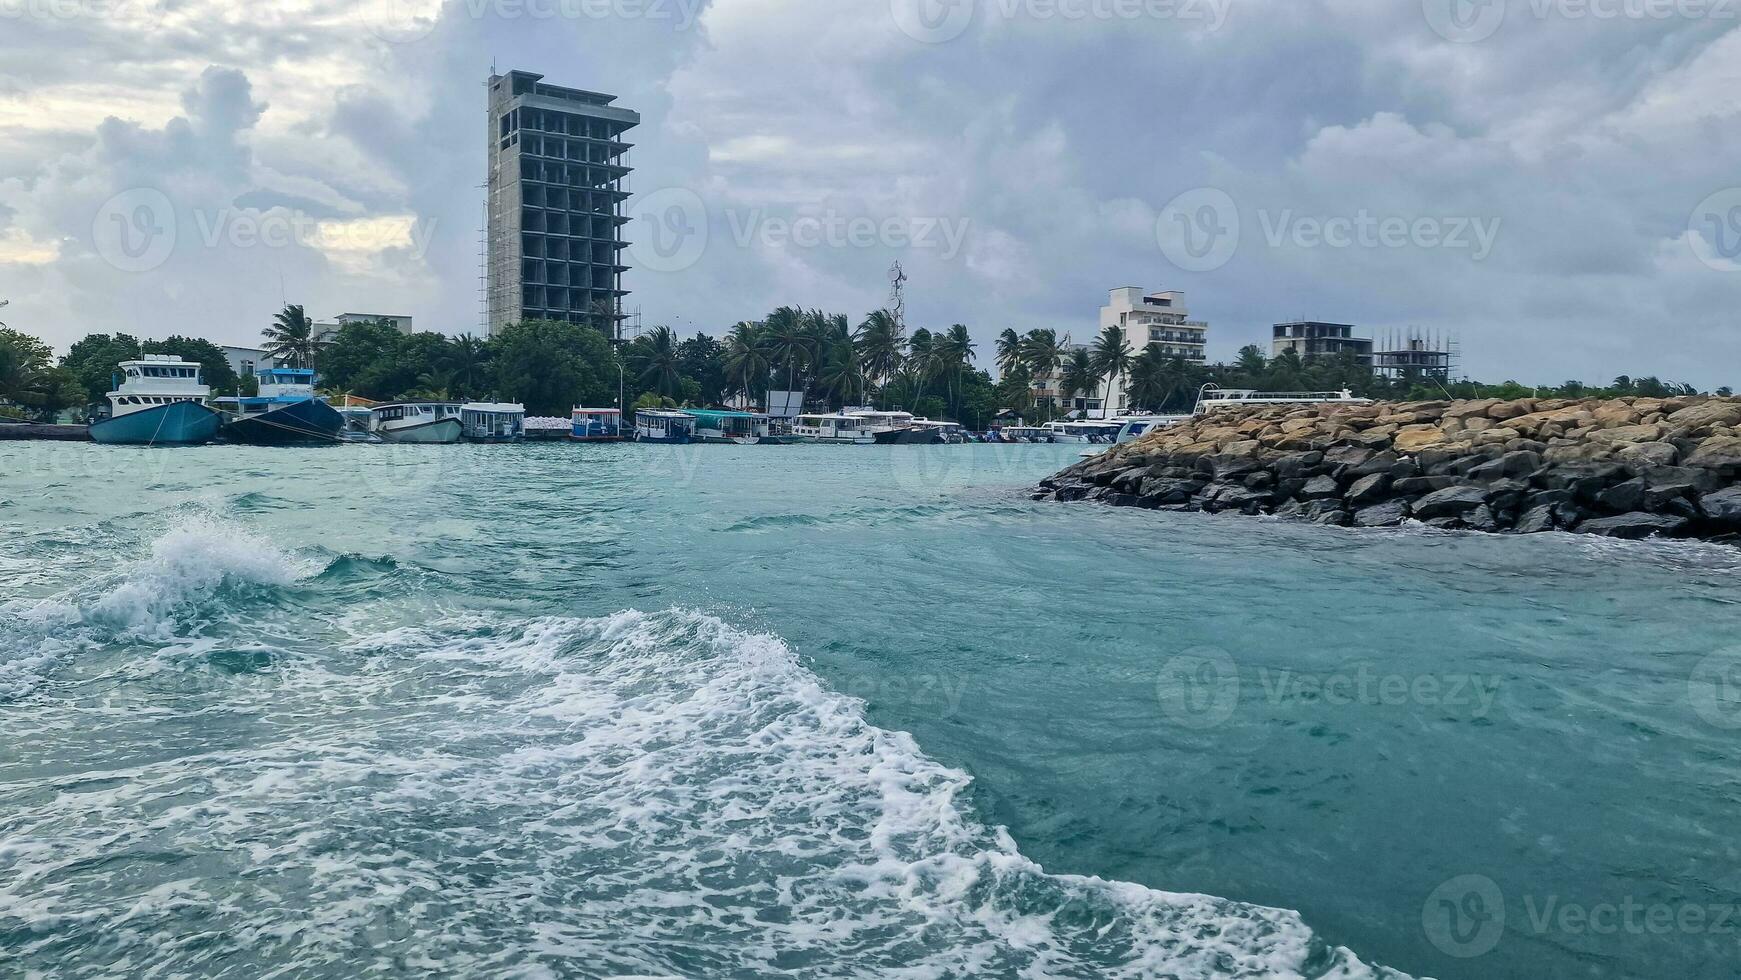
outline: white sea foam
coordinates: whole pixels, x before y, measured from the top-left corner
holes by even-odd
[[[0,701],[16,698],[36,688],[65,655],[95,643],[117,640],[167,640],[186,624],[189,616],[228,587],[287,586],[320,572],[322,565],[279,548],[269,540],[237,524],[207,513],[178,521],[153,542],[149,557],[130,561],[122,558],[112,573],[51,598],[37,601],[16,600],[0,605]]]
[[[1294,913],[1042,871],[1000,830],[979,825],[962,800],[970,778],[927,757],[909,735],[873,727],[858,701],[829,691],[779,638],[744,634],[709,616],[675,612],[511,621],[476,617],[360,637],[342,654],[367,667],[326,676],[320,705],[272,704],[299,717],[257,740],[112,772],[76,793],[45,776],[40,786],[13,786],[15,817],[0,817],[0,839],[51,841],[54,846],[14,853],[14,875],[0,874],[0,929],[22,927],[21,962],[190,973],[215,969],[299,975],[749,976],[1392,977],[1319,942]],[[273,696],[298,699],[312,692],[295,685]]]

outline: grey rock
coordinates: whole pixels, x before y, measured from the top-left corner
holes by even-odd
[[[1704,514],[1712,521],[1729,526],[1741,526],[1741,485],[1723,490],[1705,494],[1699,502]]]
[[[1659,535],[1672,535],[1684,529],[1690,523],[1684,517],[1635,512],[1623,515],[1586,520],[1576,528],[1579,533],[1632,540],[1636,540]]]
[[[1501,526],[1490,506],[1484,504],[1476,508],[1464,518],[1465,525],[1473,530],[1488,532],[1497,532]]]
[[[1487,492],[1483,488],[1468,486],[1456,486],[1435,491],[1415,502],[1412,509],[1415,517],[1422,520],[1451,516],[1461,516],[1486,503]]]
[[[1635,478],[1604,490],[1597,494],[1596,499],[1598,506],[1611,513],[1624,514],[1644,509],[1647,488],[1644,479]]]
[[[1349,505],[1359,508],[1376,504],[1383,499],[1390,484],[1390,478],[1381,472],[1367,475],[1360,478],[1350,487],[1344,498]]]
[[[1541,505],[1531,509],[1521,517],[1515,526],[1516,533],[1540,533],[1554,530],[1556,526],[1553,515],[1553,507],[1549,505]]]
[[[1458,485],[1456,478],[1448,476],[1425,476],[1423,477],[1409,477],[1395,480],[1392,487],[1394,493],[1406,496],[1425,494],[1449,488]]]
[[[1302,499],[1315,500],[1341,496],[1341,485],[1331,476],[1319,476],[1311,479],[1298,494]]]
[[[1409,511],[1407,505],[1401,501],[1393,501],[1361,509],[1354,514],[1354,525],[1361,527],[1376,527],[1393,526],[1401,523],[1409,517]]]

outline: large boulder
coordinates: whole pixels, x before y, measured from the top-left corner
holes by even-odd
[[[1637,512],[1617,516],[1600,518],[1583,521],[1577,528],[1578,533],[1633,540],[1637,540],[1660,535],[1673,535],[1683,530],[1689,523],[1685,517]]]
[[[1486,504],[1487,491],[1481,487],[1455,486],[1433,492],[1412,504],[1413,517],[1424,520],[1442,517],[1458,517]]]
[[[1722,525],[1733,527],[1741,525],[1741,485],[1703,495],[1700,499],[1700,505],[1707,518]]]
[[[1394,437],[1394,447],[1398,452],[1415,453],[1425,449],[1446,445],[1452,441],[1452,437],[1446,433],[1436,425],[1407,425],[1398,430]]]
[[[1390,479],[1385,473],[1372,473],[1357,480],[1350,486],[1344,498],[1349,505],[1358,508],[1362,508],[1381,502],[1389,489]]]
[[[1409,509],[1403,501],[1392,501],[1387,503],[1360,509],[1354,514],[1353,523],[1359,527],[1382,527],[1398,525],[1409,517]]]
[[[1706,439],[1699,443],[1697,449],[1686,461],[1687,465],[1718,469],[1741,469],[1741,437],[1729,435],[1718,435]]]
[[[1741,426],[1741,403],[1724,400],[1711,400],[1674,412],[1668,416],[1668,421],[1672,426],[1694,430],[1722,427],[1730,428]]]

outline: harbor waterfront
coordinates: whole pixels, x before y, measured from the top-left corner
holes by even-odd
[[[1278,977],[1731,977],[1737,960],[1735,838],[1741,708],[1730,695],[1741,552],[1698,543],[1334,528],[1237,516],[1062,507],[1029,499],[1038,481],[1076,461],[1080,445],[828,446],[753,447],[595,445],[143,448],[8,441],[0,446],[0,947],[22,974],[430,975]]]

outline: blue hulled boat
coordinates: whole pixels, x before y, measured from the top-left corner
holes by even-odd
[[[215,404],[225,410],[228,420],[222,432],[226,440],[250,445],[327,444],[339,442],[345,423],[344,417],[313,392],[314,372],[307,369],[268,367],[258,370],[259,392],[257,396],[214,399]]]
[[[637,442],[664,444],[688,444],[694,440],[696,418],[682,411],[648,410],[636,410],[634,438]]]
[[[222,416],[206,404],[210,389],[202,383],[200,366],[172,355],[145,355],[143,359],[119,364],[115,390],[108,394],[107,414],[91,423],[88,431],[93,442],[115,445],[196,445],[212,441],[222,425]]]

